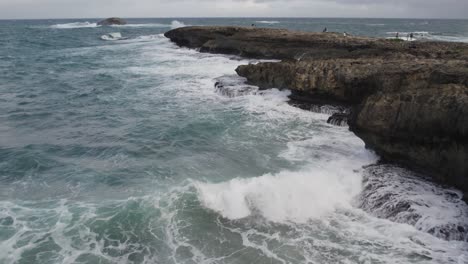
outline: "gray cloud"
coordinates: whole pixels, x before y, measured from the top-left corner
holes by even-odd
[[[6,19],[11,18],[68,18],[120,16],[127,17],[227,17],[231,16],[284,17],[394,17],[417,18],[464,18],[468,12],[468,0],[140,0],[136,1],[130,0],[0,0],[0,18]]]

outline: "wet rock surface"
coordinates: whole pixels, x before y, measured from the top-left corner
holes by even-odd
[[[246,80],[245,78],[240,77],[236,75],[232,76],[228,75],[226,76],[222,76],[215,79],[215,84],[214,84],[216,91],[220,94],[224,96],[231,97],[236,97],[245,95],[254,94],[258,91],[258,87],[250,85],[245,84]]]
[[[462,193],[456,190],[448,189],[428,181],[420,180],[424,176],[411,172],[406,169],[386,164],[374,165],[366,168],[364,175],[364,189],[356,201],[356,205],[371,214],[377,217],[391,220],[395,222],[407,224],[415,226],[418,230],[426,232],[445,240],[462,241],[468,241],[468,206],[462,200]]]
[[[348,126],[348,122],[349,114],[341,113],[336,113],[329,117],[329,118],[327,121],[327,123],[338,126]]]

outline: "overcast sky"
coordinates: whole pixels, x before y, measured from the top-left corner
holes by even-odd
[[[33,18],[96,18],[113,16],[128,17],[384,17],[407,18],[468,18],[468,0],[0,0],[0,19]]]

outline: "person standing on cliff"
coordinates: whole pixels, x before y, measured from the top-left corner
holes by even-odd
[[[328,32],[328,30],[326,26],[323,30],[323,34],[324,33]]]
[[[396,39],[399,39],[399,32],[397,32],[396,35]]]

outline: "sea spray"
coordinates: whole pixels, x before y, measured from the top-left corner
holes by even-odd
[[[268,174],[260,177],[244,179],[238,178],[225,183],[213,184],[196,182],[196,186],[204,206],[217,212],[228,219],[239,219],[258,214],[270,221],[277,222],[285,222],[290,221],[300,223],[305,223],[311,219],[317,219],[333,212],[338,208],[349,208],[353,197],[361,191],[361,180],[360,173],[345,169],[338,161],[318,168],[306,168],[298,172],[285,171],[275,175]]]

